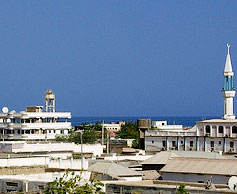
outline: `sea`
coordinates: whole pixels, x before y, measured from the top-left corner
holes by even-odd
[[[136,119],[151,119],[151,121],[162,121],[166,120],[170,125],[176,124],[177,125],[182,125],[186,127],[190,126],[194,126],[197,121],[201,121],[203,120],[216,118],[220,118],[220,116],[189,116],[191,117],[183,116],[185,117],[177,116],[157,116],[145,117],[147,116],[141,117],[137,117],[133,116],[135,117],[72,117],[71,121],[73,126],[78,126],[84,123],[89,124],[98,123],[102,123],[103,119],[104,121],[104,123],[109,123],[114,122],[116,123],[120,121],[130,122],[128,121],[135,122],[138,120]]]

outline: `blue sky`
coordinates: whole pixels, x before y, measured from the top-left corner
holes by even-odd
[[[38,1],[12,1],[0,1],[0,75],[1,85],[0,106],[8,106],[10,110],[24,110],[26,105],[44,105],[43,93],[50,87],[56,93],[56,110],[61,111],[71,111],[74,116],[193,116],[214,115],[221,116],[223,112],[223,99],[221,92],[223,85],[223,72],[227,50],[226,43],[230,43],[233,68],[237,73],[237,1],[219,1],[215,0],[205,1],[185,1],[131,0],[127,1],[119,0],[106,0],[62,1],[58,0]],[[235,100],[235,109],[237,114],[237,100]]]

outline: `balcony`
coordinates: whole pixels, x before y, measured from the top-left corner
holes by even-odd
[[[145,136],[149,137],[150,136],[175,136],[173,137],[180,136],[196,136],[196,132],[182,131],[170,131],[154,130],[155,131],[149,130],[151,131],[146,131]]]
[[[38,139],[36,140],[51,139],[55,139],[56,134],[8,134],[4,136],[4,139],[9,139],[9,140],[13,139],[24,140],[28,139],[26,140],[34,140]]]
[[[50,130],[53,129],[51,130],[56,129],[71,129],[71,123],[69,122],[61,122],[56,123],[22,123],[22,125],[21,125],[23,130],[32,129],[48,129]]]

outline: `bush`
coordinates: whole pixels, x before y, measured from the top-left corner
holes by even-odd
[[[82,184],[81,183],[82,180],[81,175],[75,175],[75,172],[69,173],[69,171],[65,171],[67,172],[60,178],[55,180],[55,181],[48,183],[44,192],[46,194],[104,194],[103,190],[102,192],[103,183],[102,183],[94,177],[91,182],[86,183]],[[69,178],[69,176],[72,176],[72,178]]]
[[[177,189],[176,194],[189,194],[188,190],[186,189],[185,188],[185,184],[180,184],[178,190]]]

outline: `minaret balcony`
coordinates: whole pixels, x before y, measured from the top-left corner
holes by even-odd
[[[233,98],[235,95],[236,91],[234,90],[228,91],[222,90],[222,93],[223,97],[228,98]]]

